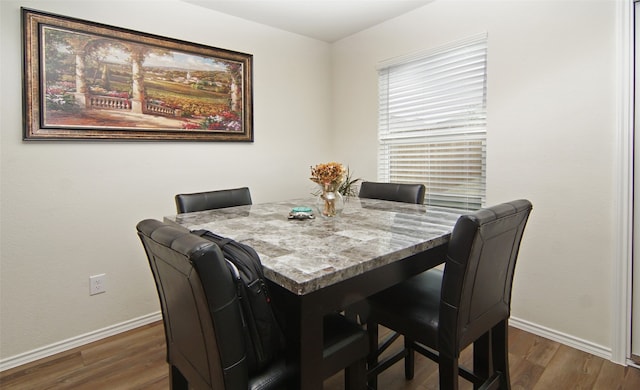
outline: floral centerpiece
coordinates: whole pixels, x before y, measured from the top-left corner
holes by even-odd
[[[319,164],[311,168],[311,175],[310,179],[316,183],[321,187],[320,204],[319,210],[322,216],[328,217],[332,217],[337,215],[343,201],[342,196],[338,191],[346,176],[347,171],[341,163],[334,162]]]

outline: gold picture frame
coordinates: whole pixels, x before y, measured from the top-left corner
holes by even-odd
[[[158,36],[28,9],[22,8],[24,63],[24,140],[173,140],[196,141],[253,141],[252,68],[253,55]]]

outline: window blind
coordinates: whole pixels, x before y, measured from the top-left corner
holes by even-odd
[[[485,201],[486,171],[486,83],[487,38],[483,35],[425,53],[381,64],[378,69],[379,79],[379,142],[378,175],[380,181],[403,183],[424,183],[426,188],[425,204],[470,210],[481,208]]]

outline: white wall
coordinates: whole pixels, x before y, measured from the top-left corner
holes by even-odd
[[[308,195],[312,184],[308,179],[310,165],[331,159],[327,134],[330,115],[330,48],[328,44],[207,10],[178,1],[1,1],[0,5],[1,67],[0,141],[1,185],[0,360],[158,311],[159,307],[153,280],[135,230],[135,223],[146,218],[160,218],[175,213],[173,197],[176,193],[249,185],[255,203]],[[22,111],[20,6],[187,41],[254,54],[254,143],[119,142],[22,142]],[[89,297],[88,277],[99,273],[107,273],[107,293]]]
[[[376,179],[377,83],[375,66],[381,60],[439,46],[478,33],[489,33],[488,95],[488,204],[525,196],[535,204],[523,245],[514,286],[513,317],[521,322],[584,342],[605,353],[611,348],[613,192],[615,123],[614,44],[615,28],[614,1],[440,1],[330,45],[171,0],[147,2],[79,1],[0,1],[1,63],[0,154],[1,173],[0,360],[159,310],[152,279],[134,230],[135,222],[148,217],[159,218],[174,212],[173,195],[177,192],[250,185],[255,203],[308,194],[308,166],[333,159],[347,163],[357,176]],[[250,144],[157,142],[22,142],[21,110],[20,5],[160,35],[254,54],[255,143]],[[107,272],[108,293],[88,297],[88,275]],[[301,143],[312,148],[291,147]]]
[[[376,178],[377,85],[376,64],[382,60],[432,48],[480,33],[488,33],[488,107],[487,204],[523,197],[530,199],[534,207],[522,247],[513,290],[513,318],[535,327],[580,342],[606,355],[611,350],[611,334],[613,246],[613,193],[615,124],[615,1],[459,1],[439,0],[419,9],[333,44],[334,99],[333,122],[337,158],[351,161],[351,169],[358,175],[372,180]]]

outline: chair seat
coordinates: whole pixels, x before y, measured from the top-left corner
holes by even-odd
[[[343,316],[338,314],[329,315],[324,318],[324,345],[323,356],[325,377],[330,376],[353,363],[353,362],[366,357],[369,351],[368,339],[366,331],[356,323],[347,319]]]
[[[437,348],[439,318],[440,300],[443,272],[437,268],[422,273],[406,281],[389,288],[367,299],[370,315],[380,324],[395,330],[399,333],[419,335],[415,340],[432,348]]]

